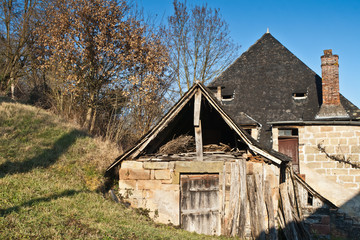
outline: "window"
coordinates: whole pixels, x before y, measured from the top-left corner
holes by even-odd
[[[313,206],[313,196],[309,191],[308,193],[307,203],[309,206]]]
[[[279,137],[287,137],[298,136],[298,129],[279,129]]]
[[[228,101],[233,100],[233,95],[222,95],[222,100],[224,101]]]
[[[293,93],[292,96],[294,100],[302,100],[307,98],[307,93],[299,92],[301,93]]]

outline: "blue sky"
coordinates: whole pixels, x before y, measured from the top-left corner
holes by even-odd
[[[208,7],[219,8],[223,17],[229,25],[232,37],[241,47],[239,55],[246,50],[269,29],[271,34],[309,67],[321,76],[320,57],[325,49],[333,49],[333,54],[339,55],[340,77],[340,92],[359,108],[360,105],[360,0],[281,0],[275,1],[237,0],[187,0],[191,4],[197,4],[208,3]],[[173,13],[172,0],[136,0],[143,7],[145,12],[165,18]]]

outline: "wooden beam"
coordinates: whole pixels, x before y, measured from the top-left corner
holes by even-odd
[[[195,126],[195,136],[196,152],[197,160],[199,161],[203,161],[203,149],[202,136],[201,121],[199,121],[199,126]]]
[[[197,90],[194,97],[194,125],[195,127],[199,126],[200,122],[200,118],[201,104],[201,91],[202,90],[198,89]]]
[[[222,100],[222,92],[221,94],[222,91],[221,86],[218,86],[217,88],[217,92],[216,96],[219,102],[220,101]]]
[[[195,136],[196,150],[197,160],[202,161],[203,161],[203,150],[202,135],[201,122],[200,118],[201,104],[201,89],[197,89],[197,90],[194,97],[194,126]]]

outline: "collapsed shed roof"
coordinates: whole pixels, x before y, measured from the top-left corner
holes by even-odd
[[[223,139],[232,133],[253,152],[266,158],[277,164],[280,164],[284,161],[290,161],[290,158],[280,153],[262,146],[247,133],[235,123],[235,121],[223,110],[218,101],[214,98],[213,93],[202,84],[200,83],[195,83],[185,94],[153,128],[148,133],[144,135],[134,147],[130,149],[120,156],[108,167],[107,171],[109,171],[116,166],[123,160],[128,159],[134,159],[142,155],[150,154],[157,150],[160,146],[174,138],[174,136],[178,136],[189,133],[189,125],[193,126],[194,100],[196,92],[201,92],[202,99],[201,108],[201,119],[203,122],[205,136],[207,130],[212,130],[208,123],[207,119],[210,119],[220,130],[218,135],[215,134],[218,138]],[[218,124],[220,120],[224,124]],[[207,138],[211,141],[211,136]]]

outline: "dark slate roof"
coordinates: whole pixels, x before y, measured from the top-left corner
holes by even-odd
[[[232,116],[233,119],[237,125],[242,127],[249,126],[259,126],[260,124],[250,116],[247,114],[246,113],[237,111],[237,114]],[[222,107],[227,113],[234,112],[237,110],[233,108],[237,107],[233,105],[222,105]]]
[[[341,94],[340,95],[340,100],[342,105],[352,120],[359,120],[360,118],[360,109],[352,103]]]
[[[322,102],[321,78],[285,47],[269,33],[266,33],[253,45],[245,52],[215,80],[208,85],[213,88],[219,86],[223,86],[223,91],[234,91],[234,99],[223,103],[224,107],[233,119],[242,119],[238,116],[240,112],[246,113],[262,125],[259,141],[271,147],[271,131],[268,122],[283,121],[314,121]],[[358,119],[360,115],[359,109],[346,99],[345,97],[341,96],[341,102],[352,120]],[[304,99],[293,99],[293,93],[304,93],[308,96]],[[236,124],[242,125],[240,121]]]

